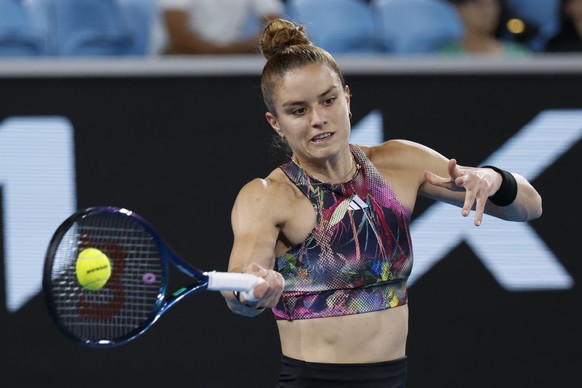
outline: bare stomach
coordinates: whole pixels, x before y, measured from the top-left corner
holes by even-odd
[[[368,363],[395,360],[405,356],[406,341],[408,330],[408,305],[375,312],[337,317],[309,319],[291,321],[279,320],[277,322],[283,354],[289,357],[310,362],[333,363]]]

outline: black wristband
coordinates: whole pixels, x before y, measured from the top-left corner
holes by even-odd
[[[490,165],[486,165],[481,168],[491,168],[502,176],[502,183],[497,192],[493,195],[488,198],[494,204],[501,207],[507,206],[514,202],[517,195],[518,188],[516,179],[511,173],[505,170]]]

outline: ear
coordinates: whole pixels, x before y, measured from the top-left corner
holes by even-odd
[[[350,89],[348,85],[346,85],[344,91],[346,99],[346,100],[348,107],[350,106],[351,96],[351,94]]]
[[[279,126],[278,120],[277,119],[272,113],[268,112],[266,112],[265,116],[267,121],[270,125],[277,133],[279,136],[283,137],[283,134]]]

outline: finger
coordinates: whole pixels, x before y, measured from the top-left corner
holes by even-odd
[[[474,223],[475,226],[480,226],[483,218],[486,200],[485,201],[481,198],[477,197],[476,202],[475,214]]]
[[[461,175],[455,178],[454,179],[454,184],[459,187],[466,189],[466,186],[468,181],[468,177],[464,175]]]
[[[282,293],[285,281],[284,281],[283,277],[279,272],[270,270],[267,278],[268,287],[263,294],[259,303],[259,308],[270,308],[275,307],[278,303]]]
[[[488,185],[483,185],[478,194],[476,199],[475,216],[475,225],[478,226],[481,224],[485,210],[486,205],[488,200]]]
[[[454,159],[450,159],[448,163],[448,168],[449,174],[453,179],[461,175],[458,169],[458,165],[456,159],[452,158]]]
[[[429,183],[436,186],[446,188],[450,188],[451,180],[450,178],[444,178],[433,173],[429,171],[425,171],[424,176],[425,180]]]
[[[465,217],[469,215],[474,203],[476,199],[476,195],[474,191],[466,188],[465,200],[461,211],[461,215]]]
[[[249,273],[257,276],[263,279],[267,277],[270,271],[260,265],[256,263],[251,263],[244,267],[243,270],[244,273]]]
[[[260,267],[259,265],[259,269],[256,275],[264,279],[265,278],[268,276],[271,271],[268,270],[263,267]]]
[[[252,290],[248,291],[244,291],[240,293],[240,297],[242,302],[255,302],[264,297],[265,294],[268,288],[267,282],[263,278],[259,278],[259,282]]]
[[[266,306],[271,308],[277,305],[282,294],[284,289],[285,281],[283,277],[279,272],[275,271],[271,271],[274,284],[272,288],[273,293],[270,297]]]

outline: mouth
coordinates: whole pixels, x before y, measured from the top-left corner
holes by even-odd
[[[329,139],[333,136],[333,133],[322,133],[312,138],[311,141],[315,143],[323,142]]]

